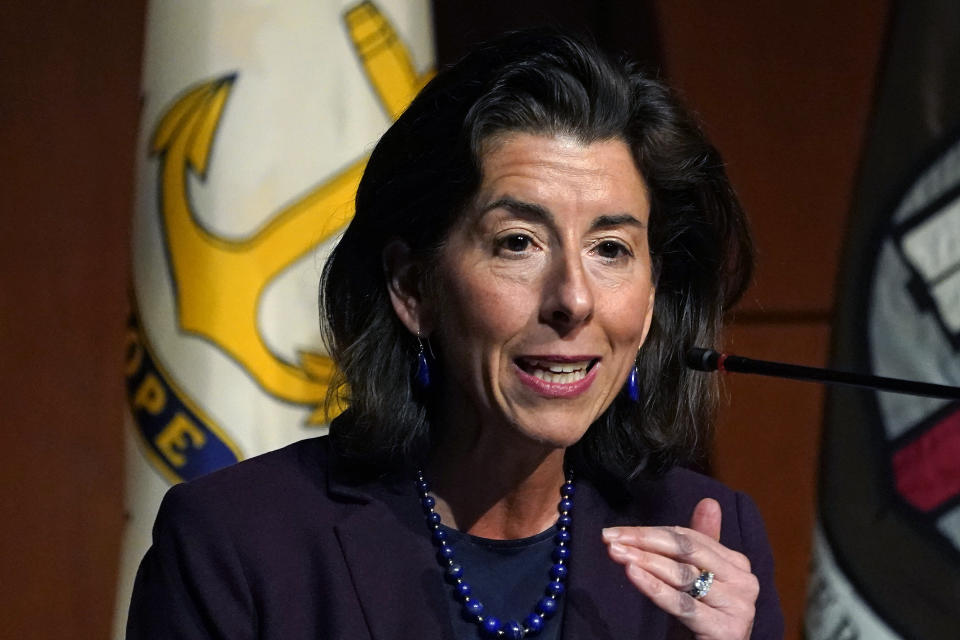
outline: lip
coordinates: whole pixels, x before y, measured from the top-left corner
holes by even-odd
[[[596,378],[600,358],[592,355],[533,355],[521,357],[525,360],[535,360],[560,364],[576,362],[595,361],[582,379],[568,383],[550,382],[537,377],[527,372],[514,361],[513,368],[521,382],[539,395],[549,398],[570,398],[575,397],[587,391]]]

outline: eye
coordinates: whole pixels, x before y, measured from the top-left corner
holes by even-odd
[[[498,244],[501,248],[514,253],[522,253],[528,251],[532,243],[532,239],[528,236],[523,234],[511,234],[500,239]]]
[[[628,248],[624,245],[615,241],[608,240],[598,243],[594,248],[594,252],[603,259],[614,260],[632,255]]]

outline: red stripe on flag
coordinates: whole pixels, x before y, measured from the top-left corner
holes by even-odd
[[[892,460],[897,490],[908,502],[921,511],[930,511],[960,492],[960,411],[955,411],[938,422],[921,436],[896,452]]]

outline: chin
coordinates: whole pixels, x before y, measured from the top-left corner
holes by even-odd
[[[545,421],[541,420],[534,424],[529,423],[523,424],[515,424],[516,430],[530,440],[553,449],[565,449],[577,443],[585,434],[591,423],[576,423],[572,424],[561,421]]]

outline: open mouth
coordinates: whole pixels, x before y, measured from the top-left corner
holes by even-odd
[[[545,382],[559,384],[568,384],[583,380],[600,358],[587,359],[572,361],[561,361],[521,357],[515,361],[518,367],[527,373]]]

